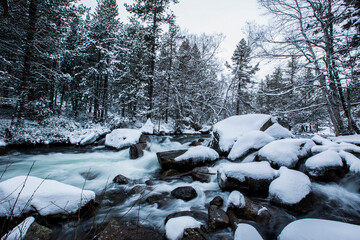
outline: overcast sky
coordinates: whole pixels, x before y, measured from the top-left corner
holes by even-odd
[[[222,33],[226,37],[221,46],[221,52],[218,56],[230,62],[230,59],[237,43],[244,37],[243,29],[247,21],[256,22],[262,24],[266,24],[266,18],[262,15],[262,11],[258,5],[256,0],[179,0],[179,3],[171,7],[177,18],[177,23],[182,29],[186,30],[190,33],[194,33],[199,34],[204,33],[208,34],[217,33]],[[123,3],[133,3],[133,0],[117,0],[119,8],[119,16],[122,21],[126,21],[128,16]],[[96,0],[82,0],[81,3],[94,9],[96,5]]]

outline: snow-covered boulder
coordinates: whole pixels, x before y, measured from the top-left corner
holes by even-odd
[[[9,232],[2,237],[1,240],[20,240],[24,239],[28,230],[33,223],[34,223],[35,219],[34,217],[27,217],[27,218],[15,227]]]
[[[300,159],[307,157],[311,154],[311,148],[316,144],[312,140],[308,139],[280,139],[282,140],[277,140],[269,143],[259,150],[258,155],[259,159],[262,160],[268,161],[273,167],[278,168],[284,166],[290,168],[294,168]]]
[[[355,173],[360,173],[360,159],[355,156],[352,154],[344,151],[340,151],[340,153],[339,153],[342,159],[344,159],[350,171],[350,172]]]
[[[213,132],[212,147],[219,152],[226,156],[229,152],[238,137],[243,135],[251,131],[256,130],[264,131],[274,123],[277,121],[271,116],[263,114],[250,114],[246,115],[233,116],[216,123],[213,127]]]
[[[35,211],[42,216],[46,216],[56,214],[63,214],[76,213],[81,208],[90,202],[90,201],[95,199],[95,194],[93,191],[85,190],[53,180],[43,179],[31,176],[19,176],[4,181],[0,183],[0,217],[8,217],[13,216],[18,217],[25,213],[32,211]]]
[[[268,188],[270,184],[277,176],[277,171],[272,168],[268,162],[252,162],[248,163],[225,163],[218,167],[217,177],[218,183],[221,189],[226,190],[238,190],[257,195],[264,196],[268,196]]]
[[[337,240],[342,239],[351,240],[355,240],[359,239],[360,233],[360,226],[352,224],[341,222],[329,220],[319,219],[306,218],[292,222],[285,227],[282,231],[278,237],[278,240],[301,240],[305,239],[310,240]]]
[[[356,153],[360,153],[360,147],[350,143],[345,143],[343,142],[339,144],[335,143],[336,144],[330,144],[313,146],[311,150],[313,154],[314,153],[319,153],[324,151],[331,150],[338,152],[343,151],[352,152]]]
[[[320,136],[321,135],[316,135],[311,139],[318,145],[336,145],[338,144],[330,140]]]
[[[133,144],[134,144],[138,143],[142,133],[140,130],[130,129],[115,129],[110,133],[106,135],[105,145],[112,148],[118,149],[122,149],[128,147],[129,147]]]
[[[95,142],[100,136],[100,134],[96,132],[93,132],[85,136],[84,137],[80,142],[80,145],[85,146],[85,145],[89,145]]]
[[[266,133],[276,139],[280,139],[291,138],[293,137],[293,134],[286,128],[285,128],[279,124],[278,123],[274,123],[273,125],[268,128],[265,132]]]
[[[166,224],[165,226],[165,230],[167,239],[172,240],[177,240],[182,238],[184,233],[185,229],[192,228],[200,228],[202,224],[198,221],[192,217],[188,216],[181,216],[183,217],[178,217],[169,219]]]
[[[252,225],[245,223],[240,223],[242,224],[238,224],[236,230],[234,234],[234,240],[263,240],[262,236],[259,233]]]
[[[154,125],[151,120],[150,117],[149,120],[148,118],[146,122],[140,129],[140,131],[145,134],[154,134]]]
[[[270,201],[278,205],[293,208],[297,210],[304,210],[306,209],[301,209],[300,202],[304,200],[308,197],[311,192],[311,182],[308,176],[301,172],[295,170],[291,170],[285,167],[281,167],[279,171],[280,176],[271,183],[269,187],[269,191]]]
[[[341,158],[339,154],[332,150],[327,150],[311,157],[305,161],[306,172],[312,177],[327,181],[336,180],[340,177],[343,177],[345,173],[343,167],[343,163]]]
[[[331,137],[330,139],[335,142],[340,143],[342,142],[347,143],[355,144],[356,145],[360,145],[360,135],[349,135],[345,136]]]
[[[239,137],[238,137],[231,150],[228,156],[229,160],[235,160],[240,159],[246,156],[249,152],[257,150],[261,148],[267,144],[275,140],[274,139],[274,138],[270,136],[266,133],[261,131],[252,131],[250,132],[245,134]]]
[[[179,150],[164,152],[158,152],[157,154],[158,160],[163,170],[172,169],[176,169],[181,171],[186,170],[193,169],[194,167],[201,166],[207,163],[212,162],[219,158],[219,154],[214,150],[208,147],[202,146],[194,146],[196,147],[191,147],[187,150]]]

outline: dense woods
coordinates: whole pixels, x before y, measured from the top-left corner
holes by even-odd
[[[51,116],[64,116],[79,120],[91,120],[95,122],[106,122],[117,116],[129,121],[144,120],[149,117],[157,121],[170,122],[176,127],[190,127],[197,128],[232,115],[248,113],[270,113],[299,131],[318,130],[322,126],[333,126],[336,134],[360,133],[358,125],[360,96],[359,91],[359,39],[360,25],[358,20],[360,9],[358,1],[346,0],[291,0],[279,1],[259,0],[260,5],[273,15],[276,22],[270,27],[251,26],[246,39],[239,39],[230,63],[222,64],[217,55],[223,35],[195,35],[182,31],[176,23],[176,17],[170,9],[178,0],[136,0],[125,7],[132,17],[128,20],[118,15],[118,7],[115,0],[99,0],[96,9],[92,12],[75,0],[31,0],[21,1],[9,0],[2,2],[0,25],[0,97],[4,117],[12,118],[12,126],[20,126],[24,119],[43,120]],[[260,81],[256,81],[255,75],[259,68],[259,61],[270,58],[281,63],[273,63],[275,69]]]

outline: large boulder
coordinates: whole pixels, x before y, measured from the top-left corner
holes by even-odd
[[[214,149],[224,156],[228,155],[233,145],[238,137],[250,132],[250,131],[257,130],[264,131],[277,121],[272,116],[263,114],[249,114],[247,115],[232,116],[217,123],[213,126],[213,138],[211,144],[213,149]]]
[[[311,148],[316,145],[312,140],[308,139],[280,139],[282,140],[277,140],[269,143],[259,150],[258,155],[259,160],[264,161],[268,161],[272,167],[277,168],[284,166],[288,168],[295,168],[299,160],[303,159],[311,155]]]
[[[119,150],[122,149],[129,147],[133,144],[134,144],[138,143],[142,134],[143,133],[139,130],[131,129],[115,129],[110,133],[106,135],[105,146]]]
[[[293,134],[286,128],[277,123],[274,124],[268,128],[265,132],[266,133],[276,139],[280,139],[291,138],[293,137]]]
[[[172,240],[185,239],[196,239],[200,240],[205,239],[199,232],[196,235],[196,231],[190,229],[200,229],[202,225],[201,223],[192,217],[188,216],[181,216],[183,217],[178,217],[169,219],[165,225],[165,230],[167,239]],[[194,237],[190,238],[189,235]]]
[[[248,163],[227,163],[220,166],[217,173],[217,178],[219,186],[223,190],[235,190],[244,191],[249,194],[266,197],[268,194],[268,189],[270,184],[277,176],[277,171],[272,168],[268,162],[252,162]]]
[[[201,166],[208,163],[212,162],[219,158],[218,153],[212,149],[208,147],[202,146],[195,146],[197,147],[192,147],[187,150],[179,150],[163,152],[158,152],[157,154],[158,160],[163,170],[171,169],[175,169],[181,171],[185,171],[193,169],[194,167]]]

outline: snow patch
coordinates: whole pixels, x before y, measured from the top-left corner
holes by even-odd
[[[184,230],[188,228],[200,228],[202,224],[200,222],[189,216],[181,216],[183,217],[178,217],[169,219],[165,226],[166,236],[169,240],[177,240],[183,237]]]
[[[339,153],[342,159],[343,158],[346,162],[346,163],[349,167],[350,172],[356,173],[360,173],[360,159],[355,156],[352,154],[344,151],[340,151],[340,153]]]
[[[142,133],[140,130],[130,129],[116,129],[111,132],[111,133],[106,135],[105,145],[111,147],[118,149],[120,149],[131,146],[132,144],[136,144],[139,140],[140,137]]]
[[[274,123],[273,125],[268,128],[265,132],[266,133],[273,137],[273,138],[277,139],[292,138],[293,136],[293,135],[290,131],[279,124],[278,123]]]
[[[278,200],[282,203],[290,205],[297,204],[311,192],[311,182],[308,176],[301,172],[289,169],[285,167],[281,167],[279,171],[280,176],[271,183],[269,187],[269,194],[272,199]]]
[[[329,220],[318,219],[304,218],[306,219],[297,220],[287,225],[282,231],[278,237],[279,240],[301,240],[305,239],[310,240],[336,240],[340,239],[353,240],[358,240],[360,235],[360,226],[352,224],[341,222]]]
[[[251,150],[257,150],[261,148],[267,144],[275,140],[274,139],[274,138],[270,136],[266,133],[261,131],[252,131],[248,133],[241,136],[237,138],[237,140],[233,146],[228,156],[229,159],[234,160],[241,158]]]
[[[95,193],[92,191],[85,190],[53,180],[43,179],[31,176],[19,176],[7,180],[0,183],[0,216],[20,216],[24,213],[31,211],[36,211],[43,216],[60,213],[63,214],[75,213],[80,208],[85,205],[91,200],[95,199]]]
[[[146,122],[140,129],[140,131],[145,134],[154,134],[154,125],[151,120],[150,117],[149,120],[148,118]]]
[[[262,236],[259,233],[252,225],[244,223],[242,223],[237,225],[237,228],[234,234],[234,240],[263,240]]]
[[[327,150],[318,154],[307,159],[305,163],[306,168],[310,175],[316,176],[317,175],[319,171],[328,167],[339,167],[343,166],[342,160],[340,156],[337,152],[331,150]]]
[[[1,239],[2,240],[20,240],[24,239],[28,230],[32,224],[35,220],[35,218],[33,217],[28,217],[18,225],[12,229],[9,233],[5,234]]]
[[[244,195],[238,191],[232,191],[229,196],[227,200],[226,206],[226,210],[230,207],[242,208],[245,207],[245,203],[246,204]]]
[[[196,146],[188,149],[186,152],[179,156],[174,159],[176,161],[181,161],[191,159],[196,162],[203,162],[207,160],[213,161],[219,158],[219,154],[214,150],[208,147],[202,146]]]

